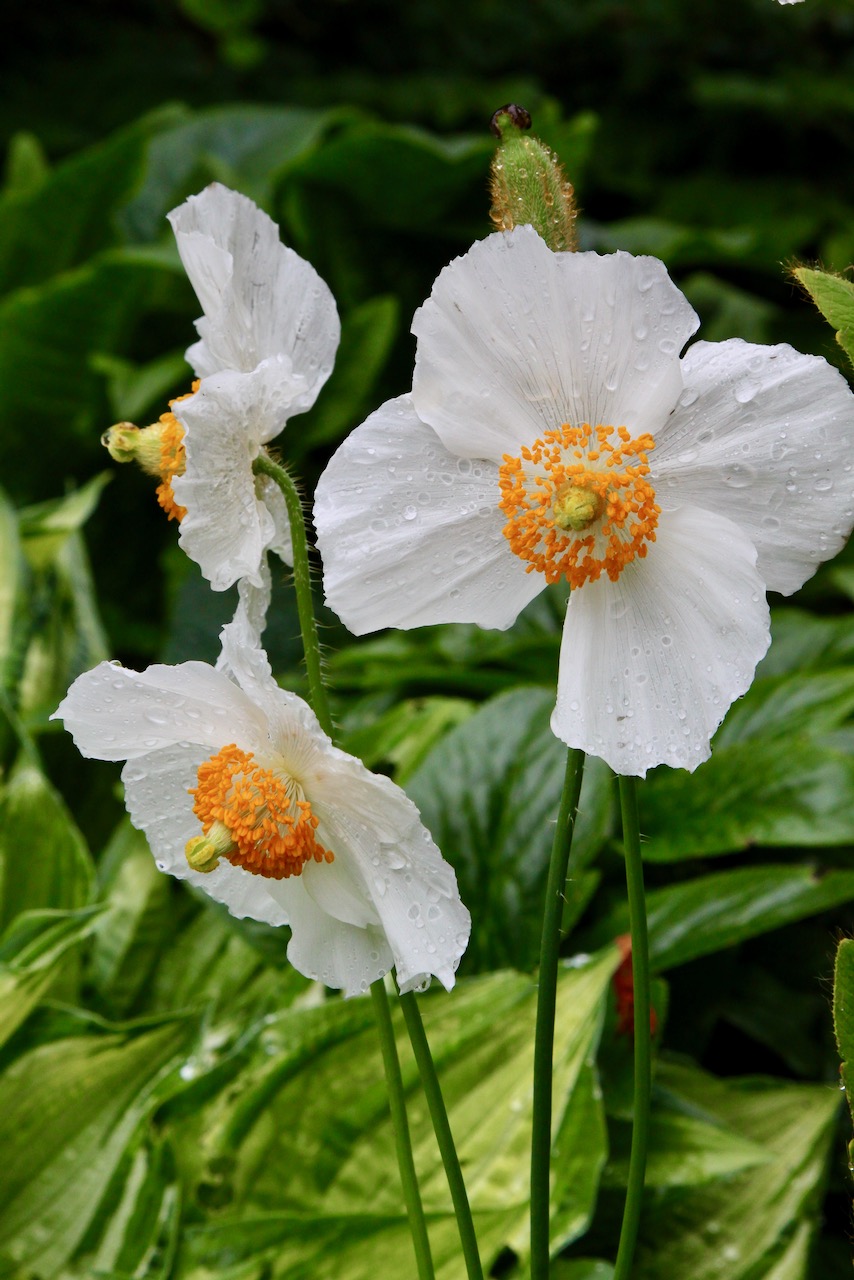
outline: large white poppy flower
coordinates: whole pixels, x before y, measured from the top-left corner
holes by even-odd
[[[854,520],[854,474],[851,457],[854,400],[843,378],[823,360],[780,346],[697,342],[681,360],[680,352],[699,321],[656,258],[552,252],[530,227],[488,237],[442,271],[412,326],[418,340],[413,393],[382,405],[338,450],[317,487],[315,518],[329,604],[353,632],[455,621],[505,629],[548,581],[570,586],[552,729],[566,743],[602,757],[619,773],[642,775],[659,762],[692,769],[710,754],[710,738],[732,701],[745,692],[770,639],[765,587],[789,594],[842,546]]]
[[[214,183],[169,214],[181,258],[205,315],[195,324],[201,339],[188,349],[187,358],[199,380],[193,394],[175,400],[161,420],[167,465],[159,497],[166,510],[180,519],[180,544],[217,591],[241,579],[262,588],[262,566],[270,549],[292,563],[290,533],[284,499],[272,479],[254,476],[251,464],[293,416],[310,408],[332,370],[341,328],[332,294],[312,266],[280,242],[276,224],[247,197]]]
[[[223,632],[223,670],[198,662],[152,667],[140,674],[106,662],[76,680],[57,711],[84,756],[127,761],[122,774],[131,821],[146,834],[160,869],[200,886],[237,916],[292,926],[288,957],[297,970],[351,995],[365,990],[394,964],[401,990],[419,987],[433,974],[449,989],[469,936],[471,917],[459,898],[455,876],[422,824],[417,809],[400,788],[332,745],[306,703],[274,682],[264,652],[247,644],[246,617],[239,615]]]

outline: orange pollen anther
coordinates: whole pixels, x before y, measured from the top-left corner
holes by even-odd
[[[194,811],[207,837],[214,827],[214,836],[222,843],[216,852],[235,865],[267,878],[281,879],[300,874],[308,861],[332,863],[335,856],[316,841],[318,821],[298,782],[289,776],[261,767],[251,754],[230,743],[200,766],[198,772],[198,786],[190,791],[194,798]],[[191,847],[204,842],[199,838],[189,842],[187,853],[192,866]],[[200,870],[212,870],[216,863],[215,856],[208,866],[196,866]]]
[[[527,572],[541,571],[549,584],[565,579],[574,589],[599,578],[603,571],[615,582],[627,562],[646,555],[648,543],[653,542],[660,512],[650,481],[647,454],[655,445],[649,433],[632,440],[628,428],[583,423],[577,427],[566,424],[547,432],[530,447],[523,447],[518,458],[506,454],[499,472],[500,508],[509,517],[503,531],[514,553],[527,562]]]
[[[160,416],[159,422],[162,428],[160,435],[160,451],[159,472],[161,481],[156,490],[157,501],[169,518],[180,522],[186,514],[186,509],[175,501],[172,485],[173,478],[184,473],[186,461],[186,456],[183,441],[185,433],[184,428],[171,410],[172,405],[188,398],[199,390],[200,380],[195,380],[192,385],[192,391],[169,402],[170,410]]]

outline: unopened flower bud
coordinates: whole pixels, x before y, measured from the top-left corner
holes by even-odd
[[[530,224],[553,251],[570,251],[577,247],[575,228],[576,212],[573,189],[557,157],[536,137],[522,132],[530,128],[531,118],[528,112],[516,104],[507,104],[493,115],[490,128],[500,139],[491,165],[490,190],[492,203],[490,215],[497,231],[509,231],[520,225]]]

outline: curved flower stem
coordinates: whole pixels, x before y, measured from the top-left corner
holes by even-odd
[[[631,934],[634,1001],[634,1097],[632,1142],[628,1175],[626,1201],[613,1280],[629,1280],[638,1232],[646,1164],[650,1114],[651,1070],[650,982],[646,912],[635,777],[619,777],[619,783]]]
[[[320,649],[311,591],[310,568],[304,514],[301,496],[293,479],[285,468],[276,463],[262,452],[253,462],[254,474],[268,476],[278,485],[285,499],[289,520],[293,553],[293,575],[311,704],[322,728],[331,738],[333,734],[332,719],[322,673]]]
[[[430,1113],[436,1138],[445,1169],[456,1217],[469,1280],[484,1280],[477,1241],[467,1193],[438,1078],[416,998],[412,992],[400,995],[400,1002]]]
[[[430,1247],[413,1158],[400,1068],[387,992],[382,981],[375,981],[370,988],[380,1040],[389,1095],[389,1103],[405,1202],[416,1256],[419,1280],[433,1280],[434,1272]]]
[[[297,486],[286,469],[261,452],[252,465],[254,474],[268,476],[278,485],[286,502],[293,548],[293,576],[309,689],[309,701],[324,732],[334,741],[334,729],[325,686],[323,681],[321,655],[311,590],[310,569],[303,505]],[[401,1073],[386,990],[381,980],[372,984],[370,988],[383,1059],[402,1187],[417,1261],[419,1280],[433,1280],[434,1275],[430,1248],[413,1159]]]
[[[560,930],[569,857],[583,774],[584,754],[581,750],[569,749],[563,788],[554,837],[546,892],[541,942],[534,1052],[530,1204],[531,1232],[530,1280],[548,1280],[549,1268],[550,1176],[553,1056]]]

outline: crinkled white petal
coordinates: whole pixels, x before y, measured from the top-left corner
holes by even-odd
[[[227,369],[249,372],[267,358],[281,354],[288,356],[301,386],[289,412],[298,413],[310,407],[332,369],[340,335],[340,325],[333,296],[313,267],[280,242],[277,225],[247,197],[214,183],[169,214],[181,258],[206,315],[196,323],[201,339],[186,353],[199,378]]]
[[[269,882],[223,860],[213,872],[203,874],[192,870],[186,860],[185,851],[187,842],[201,833],[200,825],[194,813],[189,789],[197,785],[197,768],[209,755],[199,747],[175,746],[129,760],[122,771],[126,803],[133,824],[145,833],[159,868],[202,889],[214,899],[225,904],[234,917],[247,917],[274,925],[288,923],[288,917],[282,906],[269,892]]]
[[[179,543],[216,590],[223,590],[244,576],[255,586],[262,587],[262,566],[267,549],[282,542],[281,517],[277,507],[275,517],[263,500],[270,490],[253,475],[252,465],[272,432],[271,423],[278,423],[283,370],[287,362],[275,357],[248,374],[225,372],[205,379],[195,394],[174,404],[174,411],[185,431],[186,471],[171,482],[176,501],[187,509],[180,525]]]
[[[761,346],[734,339],[720,343],[695,343],[683,359],[684,390],[674,412],[658,434],[650,460],[658,502],[689,502],[719,511],[741,526],[757,548],[759,570],[769,588],[787,594],[796,590],[822,562],[841,549],[854,523],[854,397],[840,373],[820,358],[799,353],[787,345]]]
[[[139,673],[105,661],[76,679],[52,718],[61,718],[83,755],[106,760],[130,759],[183,742],[216,749],[230,742],[250,751],[265,737],[266,721],[263,710],[223,674],[202,662],[187,662],[176,666],[154,665]]]
[[[274,532],[269,544],[269,550],[275,552],[283,562],[289,566],[293,566],[293,551],[291,531],[285,498],[280,488],[271,477],[263,475],[256,477],[256,492],[268,511],[273,520]]]
[[[692,770],[710,755],[710,738],[734,699],[746,691],[771,638],[764,584],[756,568],[756,551],[744,533],[725,517],[687,505],[661,514],[656,540],[645,557],[629,563],[615,583],[604,577],[571,592],[561,649],[557,704],[551,720],[554,733],[569,745],[603,758],[617,773],[644,776],[648,769],[662,763]]]
[[[318,905],[307,891],[302,876],[271,883],[271,892],[287,913],[292,923],[292,936],[288,948],[288,960],[299,972],[330,987],[342,990],[346,997],[367,991],[368,987],[392,968],[393,956],[382,929],[377,926],[359,927],[332,917]]]
[[[500,460],[564,423],[627,426],[633,435],[655,428],[672,408],[682,387],[678,354],[699,323],[696,315],[657,259],[626,254],[553,253],[529,226],[489,236],[442,271],[427,302],[416,313],[412,328],[418,340],[413,388],[415,409],[455,454]]]
[[[456,968],[467,944],[470,931],[470,915],[460,900],[454,871],[442,857],[411,800],[387,778],[370,773],[361,762],[330,747],[325,777],[315,777],[311,785],[312,808],[319,818],[318,837],[338,858],[351,862],[351,886],[361,883],[389,941],[401,990],[422,985],[429,975],[437,977],[448,990],[454,985]],[[309,892],[319,901],[317,885],[326,872],[324,865],[305,868],[313,876]]]
[[[272,581],[269,567],[265,558],[260,567],[261,586],[254,586],[246,579],[241,579],[238,584],[238,603],[233,620],[223,627],[221,633],[221,652],[215,667],[231,676],[240,683],[233,664],[241,665],[245,654],[260,655],[270,670],[261,646],[261,637],[266,625],[266,617],[271,597]]]
[[[498,470],[494,463],[457,457],[446,450],[433,430],[418,418],[409,395],[385,403],[343,442],[319,480],[315,496],[314,519],[323,564],[326,601],[356,635],[387,626],[406,628],[438,622],[474,622],[484,627],[506,628],[544,585],[540,575],[526,574],[524,564],[513,554],[502,532],[506,518],[499,508]]]

